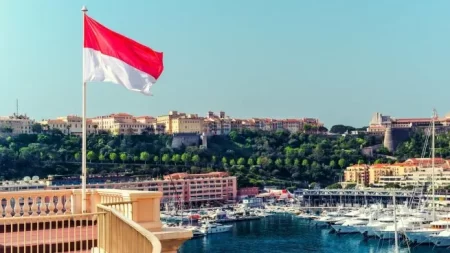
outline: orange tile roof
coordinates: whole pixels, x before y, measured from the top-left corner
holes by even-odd
[[[134,118],[139,119],[144,118],[149,119],[154,119],[154,117],[150,116],[138,116]]]
[[[390,164],[383,164],[379,163],[381,164],[374,164],[369,167],[374,168],[384,168],[392,165]]]
[[[115,114],[111,114],[109,115],[110,117],[119,116],[119,117],[122,116],[133,116],[127,113],[117,113]]]

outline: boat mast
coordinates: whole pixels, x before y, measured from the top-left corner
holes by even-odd
[[[394,231],[395,247],[394,251],[395,253],[399,253],[398,240],[397,222],[396,215],[396,193],[394,188],[393,191],[393,202],[394,208],[393,212],[394,220]]]
[[[437,114],[435,109],[433,109],[432,128],[432,140],[431,155],[432,159],[431,163],[432,167],[432,210],[432,216],[433,220],[436,220],[435,209],[436,208],[435,205],[435,122],[436,114]]]

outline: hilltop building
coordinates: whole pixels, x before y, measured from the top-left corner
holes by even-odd
[[[0,132],[14,135],[17,134],[27,134],[32,133],[32,126],[35,122],[35,121],[31,119],[26,115],[20,115],[14,114],[11,116],[0,116]]]
[[[355,183],[362,186],[383,186],[389,183],[394,183],[402,186],[424,184],[430,181],[430,170],[432,159],[430,158],[411,158],[402,163],[386,164],[373,164],[375,165],[358,164],[347,167],[344,172],[344,183]],[[441,158],[435,158],[436,177],[441,174],[439,185],[450,185],[450,160],[446,160]]]

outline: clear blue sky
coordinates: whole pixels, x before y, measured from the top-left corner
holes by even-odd
[[[106,83],[91,83],[88,89],[88,116],[120,112],[127,112],[137,115],[158,115],[174,110],[203,114],[210,110],[223,110],[235,117],[319,117],[328,126],[339,123],[358,126],[367,125],[373,112],[377,111],[399,117],[429,116],[434,106],[442,116],[450,110],[450,1],[442,0],[427,1],[355,0],[338,1],[286,0],[281,1],[247,0],[212,1],[208,0],[169,0],[165,1],[143,0],[128,1],[94,0],[38,0],[4,0],[0,9],[0,74],[1,78],[0,115],[8,115],[15,111],[15,99],[19,98],[20,110],[39,120],[69,114],[81,114],[81,5],[87,5],[90,16],[112,29],[165,53],[165,70],[153,90],[153,98],[129,91],[119,85]]]

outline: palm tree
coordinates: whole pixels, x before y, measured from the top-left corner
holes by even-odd
[[[66,126],[67,130],[67,135],[68,135],[72,134],[70,132],[71,124],[69,124]]]

